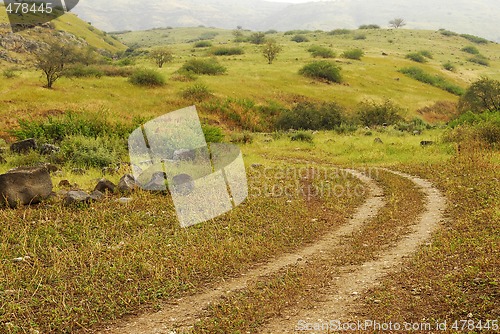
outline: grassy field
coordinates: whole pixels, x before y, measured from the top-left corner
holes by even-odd
[[[267,64],[258,45],[232,42],[232,31],[209,28],[177,28],[115,34],[116,39],[140,52],[156,45],[169,45],[175,60],[157,71],[167,79],[167,85],[153,89],[132,85],[126,77],[60,78],[52,89],[46,89],[40,73],[28,63],[15,65],[0,61],[0,72],[15,66],[18,74],[11,78],[0,76],[0,136],[10,143],[21,119],[44,123],[50,118],[58,119],[73,112],[86,118],[130,126],[139,119],[147,120],[195,103],[204,124],[216,125],[225,132],[225,141],[236,141],[243,151],[251,193],[246,203],[213,221],[183,230],[178,225],[170,196],[137,191],[128,205],[117,202],[118,195],[107,195],[102,202],[76,208],[63,206],[57,198],[33,207],[0,210],[0,333],[66,333],[91,332],[121,318],[160,309],[163,305],[245,272],[257,264],[317,241],[323,234],[343,224],[366,197],[366,191],[338,196],[329,192],[310,198],[307,173],[316,168],[329,172],[322,186],[352,189],[362,184],[359,180],[339,172],[338,168],[388,167],[416,174],[435,183],[449,200],[449,221],[419,253],[407,260],[404,268],[385,279],[381,288],[368,292],[359,307],[365,317],[380,319],[455,319],[473,314],[474,320],[500,318],[498,307],[499,229],[499,150],[467,140],[459,153],[457,144],[443,139],[449,130],[443,122],[454,115],[447,114],[421,132],[401,131],[394,125],[355,129],[340,135],[339,131],[308,131],[311,141],[291,141],[296,132],[283,131],[249,132],[270,123],[275,113],[304,101],[338,102],[352,115],[361,101],[390,99],[403,108],[402,118],[431,117],[417,111],[438,101],[458,102],[458,96],[402,75],[399,70],[413,65],[463,88],[483,75],[500,80],[500,45],[492,43],[476,46],[491,64],[483,66],[466,61],[471,55],[460,50],[472,43],[459,36],[447,37],[436,31],[392,30],[353,31],[339,36],[317,31],[304,33],[310,42],[292,43],[293,34],[269,34],[284,47],[274,64]],[[206,319],[193,328],[197,333],[252,331],[282,310],[302,303],[311,306],[325,280],[334,277],[336,268],[349,264],[359,265],[377,256],[377,252],[402,236],[395,232],[409,225],[422,210],[423,198],[413,184],[389,173],[381,172],[375,176],[389,200],[379,215],[329,260],[276,273],[248,289],[234,293],[211,308]],[[212,58],[207,48],[194,48],[194,40],[212,34],[213,47],[228,46],[243,48],[243,55],[217,57],[228,73],[220,76],[200,76],[189,82],[174,80],[180,67],[191,59]],[[330,47],[338,56],[330,60],[342,67],[343,84],[327,84],[298,75],[299,68],[314,60],[307,50],[314,45]],[[127,48],[71,15],[64,15],[56,23],[56,29],[64,29],[88,41],[92,45],[115,53]],[[72,162],[61,162],[61,173],[53,176],[55,193],[64,190],[58,183],[65,178],[88,192],[102,176],[101,168],[89,168],[86,175],[74,175]],[[0,169],[2,173],[13,167],[49,160],[35,153],[22,157],[6,151]],[[131,70],[156,67],[149,57],[140,55],[121,67],[118,60],[109,60],[107,65]],[[212,94],[201,102],[180,96],[185,89],[202,82]],[[423,64],[406,59],[408,52],[431,51],[433,57]],[[342,51],[360,47],[366,54],[359,61],[341,58]],[[457,69],[453,72],[442,69],[445,62],[453,63]],[[421,147],[422,140],[435,142],[431,146]],[[363,247],[365,240],[373,240],[373,247]],[[119,153],[122,161],[128,160],[123,148]],[[121,175],[105,176],[116,183]],[[111,134],[104,139],[122,142]],[[433,297],[417,298],[428,291]],[[382,231],[388,236],[384,239],[377,238]],[[365,39],[354,37],[364,33]],[[418,287],[420,294],[411,293]]]

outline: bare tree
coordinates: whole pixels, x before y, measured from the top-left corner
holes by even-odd
[[[79,58],[77,54],[76,49],[73,45],[64,44],[57,41],[51,41],[46,43],[46,47],[40,48],[35,54],[35,67],[44,73],[47,83],[46,88],[52,88],[54,82],[62,76],[65,66],[68,64],[76,62]]]
[[[173,59],[173,55],[171,51],[167,48],[163,47],[159,47],[161,48],[156,48],[151,51],[150,55],[155,62],[158,67],[162,68],[164,64],[172,61]]]
[[[268,40],[263,47],[262,52],[263,50],[263,54],[268,61],[268,64],[272,64],[272,62],[276,59],[277,55],[281,52],[283,48],[275,41],[273,40]]]
[[[390,26],[396,29],[400,28],[406,25],[406,23],[404,19],[402,18],[396,18],[390,21],[389,22]]]

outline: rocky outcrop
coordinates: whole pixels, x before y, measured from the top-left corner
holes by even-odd
[[[13,153],[24,154],[25,154],[32,150],[36,150],[37,148],[37,144],[35,139],[32,138],[20,141],[11,144],[10,149]]]

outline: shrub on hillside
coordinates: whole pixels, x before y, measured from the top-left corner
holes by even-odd
[[[403,68],[398,71],[402,73],[409,77],[419,81],[433,86],[444,90],[456,95],[461,95],[464,93],[464,89],[447,81],[447,80],[442,77],[438,75],[433,75],[426,72],[422,69],[417,67],[406,67],[408,68]]]
[[[445,70],[453,72],[456,70],[456,66],[452,63],[449,61],[448,61],[442,65]]]
[[[486,112],[481,114],[477,114],[470,112],[463,114],[458,118],[449,123],[449,129],[446,133],[443,138],[445,142],[454,142],[458,143],[465,142],[471,142],[471,141],[484,143],[491,147],[500,148],[500,111],[495,112]]]
[[[461,51],[471,54],[476,55],[480,54],[479,50],[474,46],[466,46],[461,49]]]
[[[359,29],[363,30],[372,29],[380,29],[380,26],[375,24],[369,24],[367,25],[361,25],[360,24]]]
[[[333,58],[336,56],[334,51],[331,49],[326,47],[320,46],[312,46],[307,50],[310,52],[313,57],[322,58]]]
[[[192,101],[200,102],[209,98],[212,96],[212,93],[208,87],[204,84],[198,83],[199,84],[194,84],[194,85],[187,88],[181,92],[181,96],[185,99]]]
[[[343,52],[342,57],[349,59],[358,60],[359,60],[364,56],[364,52],[360,49],[351,49],[353,50],[348,50]]]
[[[165,79],[162,74],[154,70],[148,69],[138,69],[130,76],[129,81],[133,84],[137,86],[150,87],[156,87],[165,85]]]
[[[441,34],[448,37],[457,36],[458,36],[458,33],[455,33],[455,32],[443,29],[441,29],[439,30]]]
[[[460,36],[470,41],[471,42],[478,44],[488,44],[489,42],[488,40],[474,35],[466,34],[461,34]]]
[[[489,66],[490,64],[488,58],[484,57],[486,56],[479,55],[477,55],[473,57],[468,59],[469,63],[470,62],[484,66]]]
[[[406,58],[416,62],[423,63],[427,62],[427,59],[421,54],[417,52],[413,52],[406,55]]]
[[[298,104],[291,110],[283,112],[276,122],[276,128],[284,130],[292,129],[301,130],[332,130],[341,125],[345,118],[344,113],[344,109],[336,103],[330,103],[316,104],[308,102],[303,102]]]
[[[299,141],[311,143],[313,142],[313,135],[307,132],[301,131],[296,133],[291,136],[291,141]]]
[[[296,35],[291,38],[291,41],[298,43],[309,42],[309,40],[306,36],[302,35]]]
[[[360,122],[364,126],[371,126],[392,125],[402,120],[403,109],[395,104],[391,100],[387,100],[382,103],[380,103],[373,101],[365,101],[359,104],[357,110],[356,115]]]
[[[205,138],[207,143],[218,143],[222,142],[224,138],[224,134],[222,130],[218,127],[210,125],[203,125],[202,128]]]
[[[14,68],[11,67],[11,68],[4,69],[2,73],[3,77],[7,79],[11,79],[17,77],[18,75],[18,69]]]
[[[460,112],[471,111],[475,113],[481,113],[485,111],[494,112],[500,110],[500,81],[487,78],[488,77],[484,77],[470,85],[460,99],[458,108]]]
[[[367,38],[365,34],[357,34],[352,38],[355,40],[365,40]]]
[[[96,67],[92,66],[76,65],[75,66],[69,67],[64,70],[64,76],[69,77],[75,77],[79,78],[84,77],[92,77],[99,78],[103,76],[104,72],[100,69]]]
[[[211,47],[213,45],[212,42],[204,40],[203,41],[199,41],[194,44],[194,47],[197,48],[202,48]]]
[[[244,54],[244,52],[243,48],[239,47],[218,47],[211,50],[210,51],[211,54],[217,56],[223,56],[236,55],[240,55]]]
[[[301,75],[312,78],[326,81],[331,82],[339,83],[342,81],[341,72],[340,74],[341,69],[335,64],[328,61],[318,61],[307,64],[299,71]]]
[[[352,30],[346,29],[336,29],[331,31],[327,34],[332,35],[346,35],[352,33]]]
[[[65,160],[76,166],[83,168],[95,167],[102,168],[120,162],[126,154],[124,140],[113,137],[101,137],[93,138],[81,136],[70,136],[61,143],[61,153],[64,157]]]
[[[182,66],[180,70],[190,72],[201,75],[220,75],[226,73],[227,69],[223,66],[218,63],[216,59],[191,59]]]

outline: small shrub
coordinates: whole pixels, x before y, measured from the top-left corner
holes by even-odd
[[[367,39],[366,35],[362,34],[357,34],[352,38],[355,40],[365,40]]]
[[[186,71],[180,70],[178,71],[172,75],[171,80],[181,82],[191,82],[196,80],[198,78],[197,77],[194,73]]]
[[[67,161],[76,166],[83,168],[95,167],[100,168],[115,164],[122,161],[122,157],[126,154],[125,149],[125,142],[112,137],[102,137],[92,138],[80,136],[73,136],[64,140],[61,144],[61,152],[66,160]]]
[[[468,61],[472,63],[478,64],[484,66],[489,66],[490,64],[489,59],[484,56],[480,55],[476,55],[476,56],[469,58]]]
[[[248,37],[248,41],[253,44],[260,45],[265,43],[266,41],[266,36],[264,33],[260,32],[255,32]]]
[[[328,61],[317,61],[306,65],[299,71],[299,74],[308,77],[316,79],[324,80],[330,82],[341,83],[342,79],[340,71],[342,69],[335,64]]]
[[[313,142],[313,137],[311,133],[301,131],[291,136],[291,141],[299,141],[311,143]]]
[[[98,66],[97,69],[102,72],[105,76],[114,77],[129,77],[134,73],[134,69],[133,68],[125,67],[121,67],[110,65],[104,65],[102,66]]]
[[[380,29],[380,26],[375,24],[369,24],[367,25],[363,25],[359,26],[360,31],[361,30],[374,29]]]
[[[474,46],[467,46],[463,48],[462,47],[461,51],[471,54],[475,55],[479,55],[480,53],[478,49]]]
[[[209,125],[203,125],[202,128],[205,138],[207,143],[218,143],[222,142],[224,138],[224,134],[222,130],[218,127]]]
[[[308,50],[312,55],[313,57],[322,58],[333,58],[336,56],[334,51],[329,48],[321,46],[311,46]]]
[[[296,35],[291,38],[291,41],[298,43],[309,42],[309,40],[306,36],[302,35]]]
[[[78,65],[76,66],[70,67],[65,69],[63,74],[67,77],[75,77],[79,78],[84,77],[92,77],[99,78],[103,76],[104,72],[98,68],[97,67],[89,66]]]
[[[351,49],[353,50],[348,50],[343,52],[342,57],[343,57],[348,59],[359,60],[364,56],[364,52],[360,49]]]
[[[458,34],[452,31],[442,29],[441,28],[440,33],[443,35],[448,37],[457,36],[458,36]]]
[[[283,130],[295,129],[296,130],[332,130],[341,125],[344,121],[344,109],[336,103],[330,103],[316,104],[308,102],[303,102],[298,104],[291,110],[283,112],[276,122],[276,128]]]
[[[227,69],[223,66],[218,63],[217,60],[213,59],[204,60],[202,59],[192,59],[185,63],[181,68],[181,70],[201,75],[220,75],[226,73]]]
[[[456,70],[456,66],[452,63],[449,61],[447,62],[442,65],[445,70],[454,72]]]
[[[336,29],[331,31],[327,34],[332,35],[344,35],[351,34],[352,32],[352,30],[346,29]]]
[[[309,30],[289,30],[291,31],[287,31],[283,34],[285,35],[289,35],[306,34],[311,33],[311,31]]]
[[[181,96],[185,99],[189,100],[194,101],[200,102],[212,96],[212,94],[209,88],[204,84],[199,83],[187,88],[181,92]]]
[[[426,50],[422,50],[418,52],[420,54],[425,57],[429,59],[433,59],[433,56],[431,52]]]
[[[154,70],[148,69],[140,69],[135,71],[129,79],[131,83],[137,86],[156,87],[165,85],[165,80],[161,73]]]
[[[422,69],[417,67],[406,67],[408,68],[403,68],[398,71],[402,73],[409,77],[419,81],[433,86],[444,90],[456,95],[461,95],[464,93],[464,89],[447,81],[447,80],[442,77],[438,75],[434,75],[427,73]]]
[[[3,77],[7,79],[12,79],[18,76],[18,70],[15,68],[7,68],[9,69],[4,69],[2,73]]]
[[[243,48],[239,47],[219,47],[211,50],[210,51],[211,54],[217,56],[223,56],[236,55],[240,55],[244,54],[244,52]]]
[[[500,81],[491,79],[486,77],[484,77],[470,85],[460,99],[459,104],[459,110],[462,112],[471,111],[475,113],[481,113],[485,111],[494,112],[500,110]]]
[[[363,126],[372,126],[391,125],[396,123],[402,119],[401,114],[404,110],[389,100],[387,100],[382,103],[378,103],[374,101],[365,101],[361,103],[358,107],[357,113],[357,117]]]
[[[416,62],[423,63],[427,62],[427,60],[421,53],[417,52],[413,52],[406,55],[406,58]]]
[[[202,48],[211,47],[213,44],[209,41],[199,41],[194,44],[195,49],[196,48]]]
[[[480,37],[468,34],[461,34],[460,36],[470,41],[471,42],[478,44],[488,44],[489,42],[488,40]]]
[[[268,30],[264,33],[267,34],[277,34],[278,32],[278,31],[274,29],[269,29],[271,30]]]

